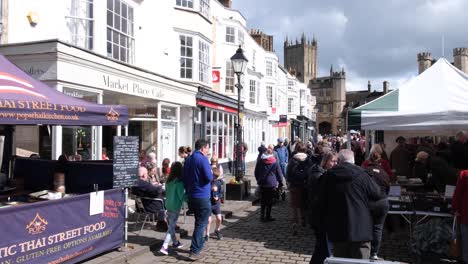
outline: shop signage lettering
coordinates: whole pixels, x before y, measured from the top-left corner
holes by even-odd
[[[71,96],[77,98],[84,98],[84,95],[83,94],[78,92],[79,91],[65,91],[65,89],[63,93],[69,96]]]
[[[86,112],[86,108],[81,106],[77,106],[62,104],[52,103],[43,101],[21,100],[17,100],[0,99],[0,109],[23,109],[42,110],[57,111],[80,112]]]
[[[25,69],[22,69],[28,74],[32,76],[36,76],[44,74],[45,72],[44,70],[40,68],[36,68],[33,66],[30,67]]]
[[[119,90],[123,92],[148,97],[152,97],[161,98],[165,96],[165,95],[162,89],[153,87],[148,87],[136,82],[125,80],[118,78],[112,78],[108,75],[103,75],[104,86],[115,90]]]
[[[124,202],[121,190],[105,191],[104,212],[99,215],[89,216],[89,195],[87,194],[61,200],[48,202],[40,206],[32,205],[24,205],[16,208],[12,207],[3,209],[0,213],[0,224],[5,227],[0,230],[1,239],[0,244],[0,263],[75,263],[120,246],[123,242]]]

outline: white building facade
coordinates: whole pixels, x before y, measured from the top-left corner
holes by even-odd
[[[66,94],[97,103],[127,105],[129,109],[129,125],[124,128],[98,127],[53,127],[52,131],[36,127],[17,128],[17,135],[33,133],[33,140],[17,141],[17,148],[22,148],[54,158],[62,154],[85,159],[100,159],[103,148],[112,153],[112,139],[114,135],[126,134],[140,137],[140,146],[143,150],[156,152],[159,162],[164,158],[176,161],[178,145],[192,145],[193,110],[195,106],[197,88],[190,83],[210,83],[211,23],[197,14],[187,15],[181,3],[169,1],[110,0],[106,1],[86,0],[55,0],[37,1],[33,0],[17,1],[5,0],[2,5],[3,25],[2,43],[6,44],[0,50],[11,60],[27,72]],[[206,12],[200,1],[194,6]],[[47,148],[52,145],[52,152],[47,154]],[[171,25],[165,22],[171,17]],[[185,54],[180,53],[183,44]]]
[[[127,134],[140,137],[140,147],[146,151],[156,151],[159,163],[164,158],[177,160],[177,146],[192,145],[195,139],[204,137],[209,140],[213,155],[217,155],[222,163],[233,159],[234,136],[237,119],[237,79],[231,68],[230,58],[241,45],[249,61],[247,69],[241,80],[242,122],[244,129],[244,139],[249,149],[246,161],[253,161],[257,155],[257,148],[261,142],[274,143],[278,137],[292,137],[300,134],[293,131],[291,120],[304,116],[311,119],[314,107],[307,103],[312,101],[309,90],[281,66],[275,53],[266,51],[250,36],[246,20],[240,12],[226,7],[216,0],[166,0],[162,1],[136,0],[2,0],[2,12],[1,52],[30,75],[71,96],[102,104],[123,104],[129,107],[129,126],[120,128],[104,127],[21,127],[16,130],[17,139],[15,148],[41,154],[45,157],[57,158],[62,153],[87,159],[100,159],[104,148],[111,154],[113,135]],[[21,137],[32,133],[33,137]]]

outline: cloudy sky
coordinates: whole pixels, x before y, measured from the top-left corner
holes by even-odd
[[[311,37],[315,35],[319,45],[318,50],[319,77],[328,74],[331,63],[336,69],[344,66],[347,73],[347,90],[367,90],[367,80],[371,80],[374,89],[381,90],[383,81],[388,80],[392,90],[417,75],[417,52],[428,51],[436,58],[442,57],[442,49],[448,61],[453,61],[453,47],[468,47],[468,0],[233,0],[233,8],[240,10],[247,20],[248,28],[258,28],[268,34],[274,35],[275,49],[283,64],[283,43],[286,36],[299,39],[302,32]],[[441,49],[444,38],[445,48]]]

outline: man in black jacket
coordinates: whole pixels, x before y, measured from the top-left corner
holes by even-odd
[[[369,201],[376,201],[383,198],[379,188],[364,170],[354,164],[354,153],[348,149],[344,149],[339,152],[339,165],[327,171],[320,191],[319,202],[323,218],[320,222],[322,226],[326,231],[329,239],[333,244],[333,256],[338,257],[364,259],[369,259],[370,255],[370,242],[372,239],[372,216],[369,209]]]
[[[164,198],[163,194],[164,190],[162,189],[162,185],[154,185],[149,182],[147,169],[144,167],[140,167],[138,171],[139,181],[138,179],[137,185],[132,187],[132,193],[138,197],[155,198]],[[156,213],[160,212],[163,208],[163,206],[160,202],[149,199],[142,199],[142,201],[144,208],[147,212]],[[163,219],[157,219],[160,220],[165,220]]]

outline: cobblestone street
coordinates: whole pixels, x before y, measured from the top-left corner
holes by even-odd
[[[201,263],[309,263],[314,246],[313,232],[308,228],[304,228],[297,236],[293,236],[290,229],[291,225],[288,221],[288,206],[287,202],[280,202],[277,206],[273,208],[273,215],[276,220],[275,222],[263,223],[259,222],[259,206],[254,206],[244,212],[245,216],[239,215],[234,215],[234,218],[239,217],[243,217],[235,223],[230,225],[223,230],[224,239],[220,241],[211,238],[208,244],[210,246],[205,258],[197,261]],[[408,241],[407,233],[402,232],[397,235],[389,236],[385,233],[381,252],[382,257],[390,259],[394,261],[412,262],[407,245]],[[143,255],[130,261],[129,263],[185,263],[190,260],[188,258],[190,240],[182,239],[186,246],[180,250],[170,252],[168,256],[162,256],[157,250]]]
[[[259,220],[259,207],[254,206],[245,212],[246,216],[223,230],[224,239],[220,241],[211,238],[208,244],[209,248],[204,259],[197,261],[205,263],[308,263],[310,259],[314,244],[313,235],[310,229],[304,228],[302,232],[297,236],[292,236],[290,226],[287,219],[287,202],[280,202],[278,206],[274,207],[272,214],[276,221],[262,224]],[[169,256],[161,256],[158,251],[145,254],[131,261],[130,263],[182,263],[189,261],[188,256],[190,241],[186,239],[182,241],[187,245],[183,249],[176,251],[172,251]],[[233,217],[241,217],[236,215]]]

